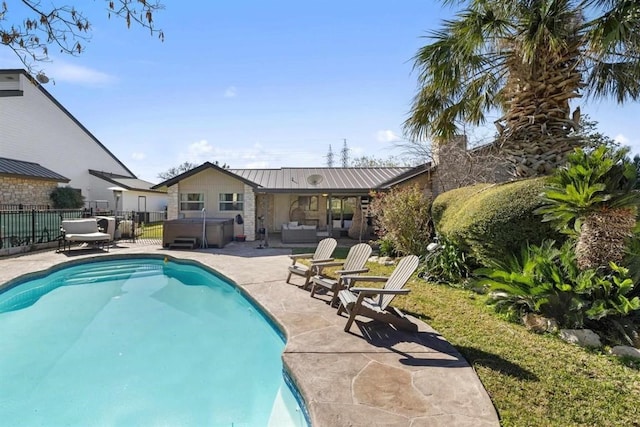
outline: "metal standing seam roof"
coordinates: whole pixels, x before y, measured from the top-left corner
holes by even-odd
[[[356,191],[365,191],[378,188],[383,184],[413,169],[409,167],[376,167],[374,168],[290,168],[268,169],[229,169],[230,172],[256,184],[262,190],[274,192],[311,191],[339,191],[343,192]]]
[[[49,180],[68,183],[71,180],[36,163],[5,158],[0,158],[0,175],[12,175],[44,180]]]
[[[117,185],[129,190],[147,191],[149,192],[164,193],[164,191],[153,189],[151,188],[156,184],[136,178],[128,177],[111,173],[92,170],[89,170],[89,173],[99,178]]]

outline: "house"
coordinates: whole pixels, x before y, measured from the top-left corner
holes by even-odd
[[[279,233],[290,225],[294,227],[311,228],[317,232],[306,235],[314,236],[347,234],[351,237],[358,238],[368,237],[371,231],[367,218],[367,208],[371,191],[385,190],[393,186],[417,183],[428,191],[430,187],[430,163],[414,167],[333,168],[225,169],[207,161],[198,167],[156,185],[154,189],[166,189],[168,196],[168,219],[173,219],[205,216],[213,218],[236,218],[235,233],[245,235],[248,241],[260,238],[260,231],[266,233]]]
[[[146,210],[163,210],[166,206],[166,197],[163,190],[150,189],[154,184],[139,179],[84,126],[41,85],[23,69],[6,69],[0,71],[0,136],[0,154],[3,158],[26,164],[36,164],[63,179],[56,182],[61,185],[68,185],[78,190],[85,197],[86,207],[113,210],[138,210],[146,206]],[[33,204],[45,204],[40,196],[36,203],[27,189],[29,184],[18,182],[19,186],[26,185],[25,190],[12,192],[11,198],[0,193],[0,204],[11,203]]]
[[[105,185],[111,185],[106,189],[111,191],[114,209],[118,211],[155,212],[166,210],[167,204],[167,196],[166,191],[151,189],[155,184],[134,177],[89,169],[89,173],[94,180],[93,187],[97,187]]]
[[[65,184],[69,182],[69,179],[36,163],[4,158],[0,158],[0,208],[13,209],[44,207],[51,205],[49,194],[60,184]]]

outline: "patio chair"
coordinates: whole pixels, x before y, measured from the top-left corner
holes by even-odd
[[[322,263],[322,267],[337,266],[342,266],[342,269],[335,271],[339,278],[335,279],[320,275],[313,276],[310,296],[314,297],[317,287],[323,287],[333,291],[333,297],[330,303],[331,307],[336,303],[339,291],[351,286],[352,281],[345,278],[349,275],[356,275],[370,270],[364,266],[371,255],[372,249],[368,243],[360,243],[351,247],[344,262],[332,262]]]
[[[389,277],[375,276],[348,276],[347,280],[354,281],[385,282],[384,288],[364,288],[354,287],[339,291],[338,296],[340,303],[337,314],[341,315],[344,310],[350,315],[343,331],[348,332],[357,315],[391,324],[402,329],[415,331],[418,327],[404,316],[401,311],[388,305],[396,295],[409,293],[410,289],[403,289],[410,277],[415,271],[419,264],[419,258],[413,254],[402,259]]]
[[[317,247],[314,253],[307,253],[303,254],[289,255],[290,259],[292,259],[292,264],[288,268],[289,273],[285,283],[291,283],[290,281],[292,273],[305,278],[305,282],[302,287],[306,289],[313,274],[319,274],[322,268],[316,265],[334,260],[331,256],[337,245],[337,241],[332,238],[325,238],[319,242]],[[299,259],[309,259],[312,265],[308,267],[302,264],[296,264]]]

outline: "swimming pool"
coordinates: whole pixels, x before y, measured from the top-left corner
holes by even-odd
[[[304,409],[284,378],[281,356],[285,344],[283,336],[273,323],[234,286],[221,277],[193,264],[150,258],[123,260],[100,260],[55,270],[49,274],[12,286],[0,295],[0,416],[4,425],[221,425],[225,426],[306,425]]]

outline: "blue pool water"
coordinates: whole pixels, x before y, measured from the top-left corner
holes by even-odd
[[[304,414],[290,388],[285,384],[281,356],[285,344],[282,336],[270,321],[233,286],[220,277],[194,265],[170,262],[159,258],[91,262],[66,268],[15,286],[0,294],[0,420],[6,426],[61,425],[69,426],[114,425],[273,426],[306,425]]]

